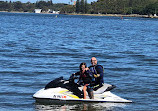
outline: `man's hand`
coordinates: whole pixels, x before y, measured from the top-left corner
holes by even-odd
[[[95,78],[100,77],[100,74],[94,74],[94,76]]]
[[[97,78],[97,75],[94,74],[94,77]]]

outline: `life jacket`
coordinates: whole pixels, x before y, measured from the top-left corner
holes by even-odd
[[[80,72],[80,80],[84,80],[82,81],[87,84],[87,83],[91,83],[92,82],[92,78],[89,73],[90,72],[85,71],[84,73]]]
[[[101,76],[97,78],[94,77],[94,75],[99,74],[97,71],[97,67],[101,67],[103,70],[103,72],[104,74],[104,69],[102,65],[98,65],[94,66],[90,66],[89,68],[95,80],[94,81],[95,84],[93,85],[99,85],[99,86],[103,84],[104,83],[103,76],[103,73],[102,76]]]
[[[103,70],[103,74],[104,73],[104,69],[102,65],[98,65],[94,66],[90,66],[89,68],[90,70],[93,74],[98,74],[96,68],[99,66],[101,66]]]

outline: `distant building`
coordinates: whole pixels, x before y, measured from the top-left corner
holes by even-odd
[[[59,11],[55,11],[51,9],[48,9],[47,13],[59,14],[61,12]]]
[[[61,12],[59,11],[53,11],[53,14],[59,14]]]
[[[52,13],[52,10],[50,9],[49,8],[47,12],[49,13]]]
[[[59,14],[61,12],[59,11],[50,11],[49,13],[55,14]]]
[[[158,15],[154,14],[155,17]]]
[[[35,9],[34,12],[37,13],[41,13],[42,9]]]

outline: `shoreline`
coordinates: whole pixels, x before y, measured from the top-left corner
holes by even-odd
[[[0,12],[11,13],[28,13],[32,14],[30,13],[35,14],[50,14],[59,15],[55,13],[51,13],[43,12],[39,13],[29,12],[25,12],[13,11],[7,12],[9,11],[0,11]]]
[[[158,16],[149,15],[145,15],[133,14],[126,15],[120,14],[84,14],[70,13],[65,13],[65,15],[76,15],[89,16],[105,16],[118,17],[135,17],[148,18],[158,18]],[[4,11],[0,11],[0,12],[13,13],[34,13],[32,12],[25,12],[11,11],[12,12]],[[44,12],[42,13],[43,12],[37,14],[56,14],[54,13],[48,13]],[[63,12],[63,14],[64,14],[64,13]]]
[[[133,14],[128,15],[118,14],[83,14],[69,13],[65,14],[68,15],[77,15],[90,16],[105,16],[118,17],[135,17],[148,18],[158,18],[158,16],[154,16],[150,15],[149,17],[149,15],[145,15]]]

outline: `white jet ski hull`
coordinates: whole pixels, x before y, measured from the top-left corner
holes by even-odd
[[[44,88],[40,90],[33,95],[33,99],[34,97],[38,102],[42,101],[42,102],[46,101],[53,102],[67,102],[71,103],[78,102],[76,103],[85,102],[96,102],[100,103],[104,102],[113,103],[132,103],[132,101],[124,99],[114,94],[109,91],[107,91],[101,94],[95,94],[95,90],[94,93],[94,99],[83,99],[78,97],[71,92],[64,88],[61,88],[60,87],[56,88],[44,89]],[[87,98],[89,98],[88,95]]]

